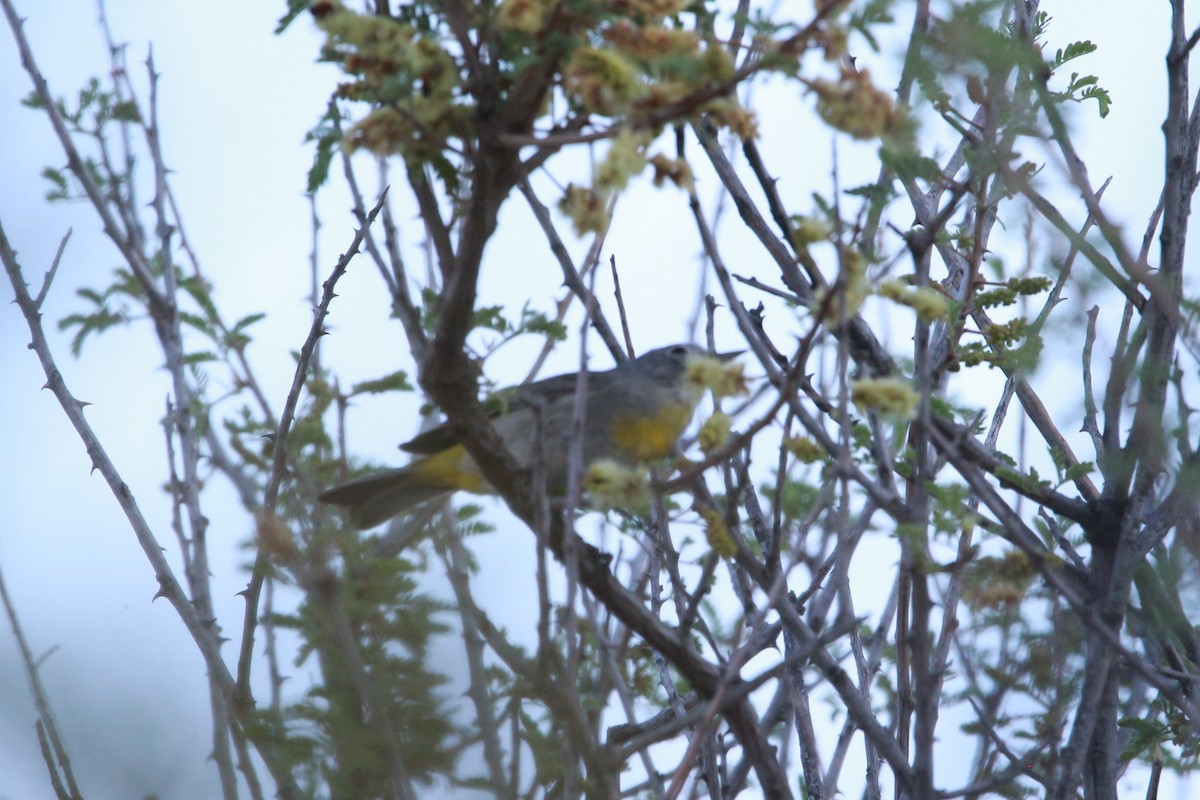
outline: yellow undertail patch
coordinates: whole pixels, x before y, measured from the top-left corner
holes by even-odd
[[[461,445],[455,445],[441,452],[414,461],[410,467],[412,476],[424,484],[449,490],[460,490],[478,494],[491,493],[491,488]]]

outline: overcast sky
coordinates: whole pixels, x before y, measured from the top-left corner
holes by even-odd
[[[0,450],[0,565],[35,652],[50,655],[42,671],[86,793],[93,797],[199,798],[216,795],[215,771],[207,763],[209,721],[203,663],[167,603],[153,603],[154,577],[101,478],[89,474],[89,460],[44,383],[16,306],[0,307]],[[218,301],[229,318],[266,309],[251,356],[278,407],[291,379],[290,351],[301,343],[311,317],[306,300],[311,232],[303,185],[312,152],[301,140],[321,112],[337,74],[314,60],[320,40],[304,17],[282,38],[271,34],[283,2],[112,0],[109,19],[141,87],[150,45],[161,79],[161,118],[167,156],[191,241],[216,283]],[[1078,68],[1096,73],[1113,95],[1112,115],[1100,124],[1091,105],[1076,110],[1081,146],[1095,183],[1114,175],[1105,202],[1138,242],[1161,185],[1162,62],[1168,3],[1048,1],[1054,46],[1088,37],[1101,49]],[[18,106],[30,88],[6,28],[0,38],[0,219],[32,282],[38,282],[68,226],[75,230],[45,312],[49,322],[79,309],[75,288],[102,285],[118,260],[84,205],[47,207],[41,167],[64,162],[43,116]],[[157,426],[169,390],[144,326],[110,332],[90,344],[83,362],[71,359],[65,336],[53,336],[60,366],[77,397],[94,403],[87,413],[153,524],[166,532],[169,506],[160,488],[164,451]],[[687,338],[697,249],[682,196],[641,187],[622,202],[629,221],[615,228],[606,251],[616,253],[637,341],[644,349]],[[387,321],[387,301],[364,259],[342,283],[326,351],[350,380],[378,375],[407,364],[398,326]],[[107,59],[92,1],[16,0],[37,57],[56,94],[71,95],[90,75],[104,75]],[[35,716],[11,637],[0,633],[0,799],[52,797],[32,730]],[[488,279],[489,300],[519,305],[534,292],[535,306],[549,311],[557,281],[555,266],[527,214],[508,208],[488,262],[491,275],[505,275],[502,265],[520,265],[522,281]],[[249,524],[225,486],[214,486],[208,505],[213,524],[218,611],[236,631],[244,574],[232,566],[244,562]],[[798,104],[768,104],[761,109],[764,130],[793,132],[764,142],[769,159],[786,159],[802,141],[816,185],[828,185],[829,139],[804,139],[819,128],[797,114]],[[386,461],[417,424],[396,422],[416,409],[367,404],[351,441],[356,452]],[[346,196],[335,185],[320,195],[321,263],[326,271],[353,235]],[[504,564],[507,555],[500,536],[473,543],[485,563]],[[420,241],[410,201],[393,191],[410,246]],[[512,594],[502,572],[483,600],[498,603]],[[517,379],[530,351],[517,347],[508,358]],[[812,187],[783,186],[795,198],[806,198]],[[566,369],[577,351],[572,344],[556,363]]]

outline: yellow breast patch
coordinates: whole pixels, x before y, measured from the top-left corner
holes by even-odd
[[[614,442],[621,454],[630,459],[640,462],[652,461],[666,457],[689,423],[693,414],[693,408],[687,403],[667,404],[654,415],[618,417],[613,426]]]

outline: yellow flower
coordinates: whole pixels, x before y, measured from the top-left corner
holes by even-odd
[[[742,106],[736,97],[726,96],[717,98],[708,102],[703,106],[702,110],[711,116],[716,124],[729,130],[745,142],[758,138],[758,127],[757,118],[754,112]]]
[[[680,13],[687,4],[682,0],[626,0],[628,7],[628,13],[649,17],[665,17]]]
[[[710,455],[719,449],[728,441],[731,431],[731,420],[724,412],[716,412],[708,418],[701,427],[698,438],[698,442],[701,449],[706,455]]]
[[[647,163],[645,149],[653,136],[648,132],[635,132],[628,128],[623,128],[612,140],[605,158],[597,169],[596,178],[596,188],[603,190],[612,189],[621,190],[627,185],[630,178],[643,170]]]
[[[837,82],[821,79],[813,81],[809,84],[818,96],[817,110],[821,117],[832,126],[859,139],[871,139],[881,136],[889,130],[898,117],[891,95],[874,86],[867,70],[843,69]]]
[[[648,160],[654,169],[653,183],[657,187],[661,187],[665,181],[669,180],[681,189],[690,190],[694,187],[693,175],[688,162],[684,158],[674,159],[660,153],[653,156]]]
[[[784,446],[799,462],[809,464],[821,461],[826,455],[825,450],[812,438],[805,436],[791,437],[784,440]]]
[[[617,508],[634,511],[648,508],[651,500],[648,484],[648,472],[642,468],[630,467],[610,459],[600,459],[589,466],[583,480],[583,487],[588,493],[593,505],[602,510]]]
[[[920,397],[907,380],[900,378],[871,378],[851,381],[851,399],[860,409],[875,411],[885,415],[902,419],[914,419]]]
[[[571,184],[568,185],[558,205],[559,209],[571,219],[576,234],[582,236],[590,232],[603,232],[610,222],[607,204],[609,194]]]
[[[902,281],[893,279],[882,283],[876,292],[881,296],[914,309],[922,321],[929,322],[946,319],[948,312],[948,305],[945,297],[933,287],[911,288]]]
[[[705,523],[705,532],[706,538],[712,550],[722,557],[727,558],[733,558],[737,552],[737,545],[720,512],[714,508],[704,508],[699,512]]]
[[[410,141],[413,133],[413,126],[410,120],[393,108],[383,107],[374,110],[366,117],[352,126],[347,132],[344,145],[351,150],[365,149],[377,155],[390,155],[400,150],[402,145]]]
[[[686,382],[702,391],[711,390],[716,397],[738,396],[746,394],[748,390],[744,373],[744,365],[736,362],[725,362],[715,357],[700,355],[694,355],[688,357],[685,375]]]
[[[616,116],[628,110],[630,103],[644,93],[644,85],[640,82],[634,65],[614,50],[582,47],[575,51],[563,71],[563,84],[567,91],[575,95],[589,111],[607,116]]]
[[[926,322],[937,320],[943,320],[947,317],[948,309],[946,298],[936,290],[931,287],[922,287],[913,291],[906,304],[911,306],[917,313],[920,319]]]
[[[870,294],[871,288],[866,278],[866,259],[859,251],[844,246],[841,250],[841,268],[838,280],[832,287],[819,289],[815,292],[809,306],[814,313],[824,312],[821,320],[827,323],[838,323],[857,314],[867,296]]]
[[[830,228],[826,221],[820,218],[807,216],[802,216],[795,220],[791,230],[791,238],[794,244],[800,247],[804,247],[828,239],[831,233]]]
[[[545,26],[546,21],[557,4],[557,0],[503,0],[500,6],[497,19],[497,24],[500,29],[519,30],[532,34],[540,32]]]

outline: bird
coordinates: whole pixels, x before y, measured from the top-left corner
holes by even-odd
[[[711,353],[693,344],[677,344],[653,350],[608,370],[586,372],[582,436],[583,467],[605,460],[632,467],[660,460],[670,455],[689,424],[706,389],[717,389],[717,383],[741,382],[740,368],[731,376],[725,368],[741,352]],[[442,424],[399,446],[416,457],[406,466],[378,471],[329,489],[318,496],[319,502],[345,508],[355,529],[368,529],[417,506],[459,490],[484,495],[494,491],[449,426]],[[495,430],[522,469],[530,470],[538,458],[551,495],[566,494],[572,441],[575,437],[576,393],[581,376],[575,371],[500,391],[490,417]]]

